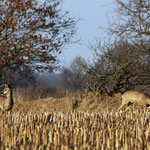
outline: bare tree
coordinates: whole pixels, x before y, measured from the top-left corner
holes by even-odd
[[[150,67],[150,44],[149,46],[150,40],[150,0],[129,0],[125,1],[121,0],[115,0],[117,8],[116,11],[117,15],[113,22],[111,22],[109,27],[107,31],[109,36],[113,37],[110,41],[103,45],[97,44],[93,49],[96,53],[97,57],[97,61],[91,66],[84,66],[85,70],[89,76],[90,80],[88,85],[88,89],[96,94],[97,93],[101,95],[107,94],[111,95],[116,92],[123,92],[129,89],[137,88],[137,86],[144,86],[148,87],[150,82],[150,71],[149,73]]]
[[[117,8],[116,10],[117,16],[116,14],[116,19],[111,23],[110,24],[108,31],[109,34],[114,36],[119,40],[122,38],[124,38],[129,41],[131,42],[131,41],[139,46],[139,49],[137,50],[143,51],[150,52],[150,48],[149,44],[150,40],[150,8],[149,10],[150,4],[150,0],[129,0],[125,1],[121,0],[115,0]]]
[[[81,57],[76,57],[72,62],[69,68],[64,68],[61,73],[60,76],[61,79],[61,83],[64,88],[70,90],[75,91],[79,90],[77,91],[83,90],[84,84],[85,84],[86,76],[82,69],[81,65],[80,67],[80,61],[81,63],[82,59]]]
[[[90,65],[84,66],[85,71],[89,76],[89,81],[87,85],[88,90],[101,97],[105,95],[112,95],[115,93],[119,92],[123,92],[127,90],[135,88],[137,86],[142,85],[144,86],[149,84],[150,82],[150,77],[149,79],[150,71],[147,70],[150,70],[149,63],[147,63],[147,55],[144,56],[143,52],[139,52],[142,53],[139,55],[139,53],[135,53],[137,46],[138,45],[128,43],[127,41],[120,41],[115,45],[108,45],[108,43],[106,47],[97,46],[97,61],[93,64],[95,65]],[[142,55],[143,55],[143,57],[139,57]],[[145,60],[142,59],[145,58]]]

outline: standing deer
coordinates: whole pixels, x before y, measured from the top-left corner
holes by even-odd
[[[131,104],[136,104],[141,106],[148,107],[150,106],[150,96],[142,92],[131,90],[129,90],[122,94],[122,103],[120,107],[118,109],[118,113],[120,109],[123,108],[124,105],[128,104],[128,107],[124,110],[126,111],[130,108]]]
[[[2,113],[3,112],[8,111],[12,109],[13,105],[13,102],[12,91],[10,87],[10,85],[6,84],[4,89],[2,93],[2,95],[0,95],[0,105],[1,111],[0,118]]]

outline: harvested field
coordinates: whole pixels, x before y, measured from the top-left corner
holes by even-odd
[[[145,110],[135,109],[136,110],[131,110],[126,113],[120,113],[117,117],[115,112],[99,113],[80,112],[56,113],[27,114],[19,113],[5,113],[2,118],[0,125],[0,149],[34,149],[38,149],[42,150],[47,149],[52,149],[65,150],[69,149],[76,150],[80,149],[99,150],[137,150],[150,150],[150,122],[149,124],[150,117],[150,112]]]
[[[0,123],[0,149],[9,149],[13,150],[17,149],[32,150],[44,150],[48,149],[53,150],[53,149],[60,150],[104,150],[150,150],[150,111],[134,105],[133,107],[126,112],[121,111],[117,117],[116,110],[122,102],[119,98],[108,97],[102,101],[95,99],[87,99],[71,98],[67,98],[62,98],[58,99],[54,98],[48,98],[40,100],[30,101],[23,102],[15,101],[13,109],[9,112],[5,112],[2,117]]]

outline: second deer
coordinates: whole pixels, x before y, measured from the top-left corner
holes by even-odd
[[[122,94],[122,103],[120,107],[118,109],[118,113],[119,111],[119,110],[123,108],[125,106],[123,105],[128,105],[128,108],[127,106],[126,110],[130,108],[129,107],[132,105],[130,104],[136,104],[141,106],[148,107],[150,106],[150,97],[149,95],[142,92],[131,90],[129,90]]]

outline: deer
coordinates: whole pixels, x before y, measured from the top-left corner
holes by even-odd
[[[13,101],[12,90],[9,84],[5,84],[4,87],[4,89],[1,95],[0,96],[0,108],[1,110],[0,117],[1,119],[2,112],[8,111],[12,109],[13,105]]]
[[[125,105],[129,105],[128,106],[125,110],[126,111],[130,108],[132,104],[136,104],[140,106],[143,106],[147,108],[150,106],[150,96],[147,94],[139,91],[133,90],[129,90],[122,94],[122,103],[120,107],[119,107],[117,112],[119,112]]]

